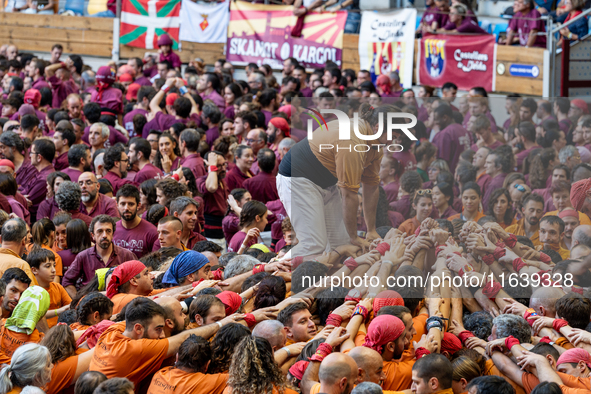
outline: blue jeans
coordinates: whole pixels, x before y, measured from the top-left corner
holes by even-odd
[[[100,17],[109,18],[113,18],[116,16],[113,12],[109,10],[107,10],[91,15],[88,16],[93,17]]]
[[[347,34],[357,34],[359,31],[361,18],[361,14],[358,12],[350,12],[349,10],[345,26],[345,28],[344,32]]]

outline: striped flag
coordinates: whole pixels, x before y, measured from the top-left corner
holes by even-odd
[[[179,41],[180,20],[179,16],[181,5],[181,0],[122,0],[122,6],[121,17],[120,40],[121,44],[140,48],[151,49],[157,48],[158,37],[164,34],[168,34],[173,39],[173,49],[178,49]]]

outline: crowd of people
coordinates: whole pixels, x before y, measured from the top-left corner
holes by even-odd
[[[0,394],[11,393],[269,393],[418,393],[582,394],[591,391],[591,128],[588,104],[580,98],[532,99],[513,94],[503,99],[507,117],[496,120],[486,90],[477,86],[460,98],[455,83],[444,83],[439,96],[434,88],[403,89],[397,72],[373,80],[368,71],[341,70],[331,63],[309,74],[294,58],[285,60],[280,84],[268,66],[247,65],[247,81],[234,79],[234,66],[221,58],[210,72],[199,60],[183,67],[167,36],[160,37],[158,55],[90,68],[75,54],[62,60],[62,45],[54,44],[49,62],[20,51],[13,45],[0,48],[3,96],[0,123]],[[408,134],[402,127],[384,133],[383,122],[391,112],[416,116]],[[339,140],[339,121],[326,110],[337,109],[356,121],[350,140]],[[322,125],[311,120],[322,113]]]

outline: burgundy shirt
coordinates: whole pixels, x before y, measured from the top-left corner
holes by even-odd
[[[171,50],[168,54],[164,55],[163,53],[160,53],[160,61],[167,61],[171,64],[173,68],[180,68],[181,66],[181,61],[179,56]]]
[[[458,27],[456,24],[450,21],[444,27],[445,30],[457,30],[458,34],[459,33],[486,34],[488,34],[486,31],[479,27],[478,23],[467,16]]]
[[[173,124],[182,122],[173,115],[166,114],[160,111],[161,112],[157,112],[153,119],[146,123],[142,131],[142,137],[147,138],[151,130],[169,131],[170,128]]]
[[[488,210],[488,206],[489,200],[493,192],[497,189],[502,187],[507,174],[502,173],[492,178],[487,187],[486,191],[483,195],[482,205],[485,212]]]
[[[85,222],[88,227],[90,227],[90,224],[93,218],[84,213],[81,212],[80,209],[76,209],[78,210],[67,211],[71,214],[72,219],[80,219]]]
[[[98,90],[93,90],[91,93],[91,101],[99,104],[103,108],[107,108],[112,110],[119,114],[123,113],[122,91],[116,88],[110,87],[102,91],[102,95],[99,100],[99,94]]]
[[[23,219],[26,223],[30,225],[31,224],[30,217],[30,213],[26,206],[27,205],[24,205],[13,196],[9,195],[6,195],[6,198],[8,201],[12,211],[12,213],[14,213],[19,217]]]
[[[139,185],[143,182],[150,179],[154,179],[158,175],[163,176],[163,171],[158,168],[151,163],[147,163],[143,168],[136,173],[134,180],[134,182]]]
[[[220,181],[216,192],[212,194],[207,189],[205,185],[207,175],[197,179],[196,183],[199,192],[203,194],[204,206],[204,213],[208,215],[223,217],[226,213],[227,207],[227,200],[230,190],[224,179]]]
[[[250,192],[253,200],[259,201],[265,204],[269,201],[273,201],[279,199],[276,184],[276,178],[274,175],[265,173],[262,171],[254,177],[247,179],[243,182],[243,187]]]
[[[238,252],[247,235],[246,233],[242,231],[238,231],[232,238],[229,244],[228,245],[228,252]],[[247,248],[257,243],[257,239],[253,239],[247,244]]]
[[[505,144],[497,140],[495,140],[495,142],[489,146],[486,146],[492,150],[494,150],[499,147]],[[472,149],[475,153],[479,148],[476,143],[471,145],[471,151]]]
[[[441,219],[447,219],[451,216],[456,215],[458,212],[455,211],[452,206],[448,206],[448,207],[441,216]]]
[[[233,211],[229,211],[231,212],[223,219],[222,223],[222,227],[226,241],[228,245],[232,238],[239,230],[239,218]]]
[[[405,171],[409,171],[416,170],[417,166],[417,163],[415,157],[412,152],[408,151],[402,151],[400,152],[394,152],[392,153],[392,157],[402,164],[402,165],[405,170]]]
[[[521,169],[523,162],[528,156],[529,154],[533,149],[540,148],[539,146],[535,145],[534,146],[528,149],[526,149],[516,154],[516,163],[519,171],[521,171]]]
[[[51,87],[47,82],[43,76],[40,77],[32,83],[31,87],[34,89],[39,90],[46,87],[48,88],[52,88]]]
[[[382,186],[386,194],[388,202],[389,203],[395,202],[398,198],[399,184],[400,183],[395,181]]]
[[[70,80],[65,82],[59,79],[54,75],[47,80],[51,85],[53,94],[52,101],[52,108],[60,108],[62,102],[66,99],[68,95],[73,93],[77,93],[78,88],[74,81]]]
[[[488,174],[484,173],[480,178],[477,178],[476,182],[480,187],[482,195],[484,195],[484,193],[486,193],[488,186],[491,180],[490,176]]]
[[[516,13],[510,21],[507,31],[513,31],[519,39],[520,46],[526,46],[528,41],[529,35],[532,30],[536,30],[540,33],[546,33],[545,21],[541,19],[541,15],[538,10],[533,9],[526,14],[520,12]],[[535,47],[546,47],[546,35],[538,35],[533,45]]]
[[[70,249],[60,251],[56,253],[61,257],[62,261],[63,271],[64,275],[70,267],[74,261],[77,255],[73,253],[72,253]]]
[[[236,166],[227,172],[225,179],[226,185],[228,186],[228,190],[231,191],[237,188],[243,188],[244,183],[249,177],[245,174]],[[250,178],[251,177],[255,176],[249,171]]]
[[[23,194],[28,195],[28,199],[32,202],[32,206],[30,208],[31,218],[35,220],[39,206],[44,200],[46,196],[47,192],[46,182],[47,176],[51,173],[55,171],[54,167],[50,165],[39,171],[28,188],[24,190]]]
[[[300,90],[300,91],[304,97],[312,97],[313,94],[313,90],[309,87],[305,87],[305,88]]]
[[[463,151],[470,148],[472,141],[470,133],[462,126],[454,123],[449,125],[444,129],[437,133],[433,139],[432,143],[438,148],[437,157],[444,160],[448,163],[451,173],[454,173],[461,154]]]
[[[224,116],[228,119],[234,120],[235,114],[235,110],[233,105],[228,105],[224,111]]]
[[[103,178],[103,179],[107,179],[111,184],[113,188],[113,195],[117,195],[116,194],[120,187],[126,184],[131,184],[137,187],[139,185],[135,182],[131,181],[127,179],[123,179],[118,175],[111,171],[109,171]]]
[[[54,198],[52,197],[41,202],[38,209],[37,215],[37,219],[47,218],[52,220],[56,213],[60,210]]]
[[[37,171],[33,165],[31,164],[30,160],[25,159],[22,164],[20,168],[16,172],[16,176],[15,180],[19,186],[19,190],[24,190],[30,186],[37,175]]]
[[[66,174],[70,177],[71,181],[77,183],[79,178],[82,173],[82,172],[77,169],[73,169],[73,168],[68,167],[61,170],[61,171]]]
[[[94,277],[96,269],[113,267],[117,266],[125,262],[138,259],[135,254],[119,246],[113,245],[113,251],[106,264],[96,252],[96,246],[90,248],[83,251],[78,254],[69,268],[64,274],[62,281],[62,285],[66,287],[71,285],[75,285],[80,277],[82,280],[82,285],[86,285]]]
[[[186,157],[181,160],[181,165],[186,168],[190,169],[194,175],[196,179],[207,174],[206,169],[205,171],[204,161],[200,154],[201,153],[194,153]]]
[[[134,116],[140,114],[144,116],[148,115],[148,111],[141,108],[138,108],[131,111],[124,116],[123,120],[123,124],[124,128],[128,131],[130,139],[131,138],[136,137],[134,128],[133,121]]]
[[[132,229],[126,229],[121,222],[118,223],[113,239],[113,243],[118,246],[126,249],[135,254],[139,258],[151,252],[154,244],[158,240],[158,236],[156,227],[148,221],[141,219],[139,225]]]
[[[94,206],[90,212],[88,212],[85,206],[81,203],[80,211],[85,214],[93,218],[99,215],[104,214],[117,218],[120,217],[116,204],[115,200],[104,195],[99,193],[98,195],[98,199]]]
[[[61,171],[66,168],[68,167],[68,152],[66,152],[59,155],[59,156],[54,159],[54,163],[53,164],[56,171]]]
[[[401,197],[396,201],[390,204],[390,208],[394,211],[400,213],[405,219],[406,220],[409,218],[411,205],[410,199],[410,195],[405,195]]]
[[[214,102],[219,108],[221,112],[224,112],[226,106],[224,98],[217,92],[214,89],[209,95],[205,95],[201,92],[201,96],[203,100],[204,101],[208,99]]]
[[[267,126],[272,117],[272,112],[265,110],[260,111],[264,114],[265,118],[265,126]]]
[[[206,131],[206,143],[212,148],[215,141],[220,135],[218,126],[214,126]]]

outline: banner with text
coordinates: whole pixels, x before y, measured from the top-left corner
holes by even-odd
[[[412,86],[414,50],[415,22],[418,13],[414,7],[393,12],[383,13],[368,11],[363,11],[359,39],[359,46],[360,66],[361,70],[369,70],[374,81],[381,74],[388,74],[393,71],[397,71],[400,75],[401,83],[406,89]]]
[[[494,35],[472,35],[468,37],[456,35],[430,35],[420,40],[419,45],[419,64],[417,68],[418,84],[440,87],[447,82],[454,82],[460,90],[468,90],[475,86],[482,86],[488,91],[492,91],[494,87],[496,47]]]
[[[341,11],[334,13],[311,13],[305,16],[301,37],[292,37],[292,31],[296,25],[297,19],[293,14],[293,6],[253,4],[247,2],[240,1],[231,3],[227,43],[227,61],[238,64],[246,64],[252,62],[259,65],[267,64],[276,69],[282,69],[284,60],[290,57],[297,59],[304,67],[313,68],[323,68],[329,59],[341,67],[344,28],[347,17],[347,12]]]

